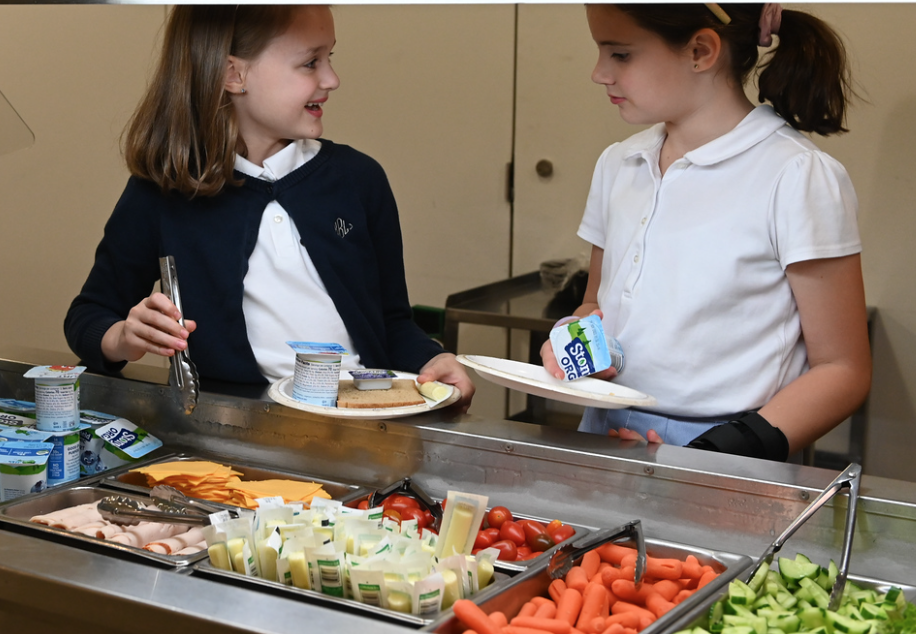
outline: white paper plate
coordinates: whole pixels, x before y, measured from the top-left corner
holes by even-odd
[[[401,407],[377,408],[342,408],[319,406],[300,401],[292,397],[293,377],[289,376],[274,383],[270,387],[268,393],[273,400],[286,406],[312,413],[335,418],[382,419],[410,416],[442,408],[452,404],[460,399],[461,393],[456,387],[452,386],[452,395],[437,404],[426,398],[427,403]],[[396,371],[396,378],[403,379],[416,379],[418,375],[411,373]],[[347,370],[341,370],[340,380],[348,380],[353,378]]]
[[[496,384],[533,395],[577,405],[609,409],[618,409],[630,407],[649,407],[656,404],[656,398],[617,383],[586,377],[569,382],[558,379],[552,376],[541,366],[516,361],[477,355],[457,355],[458,361],[474,370],[482,377]]]

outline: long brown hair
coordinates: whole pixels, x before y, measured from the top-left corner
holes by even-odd
[[[783,9],[777,46],[766,54],[758,80],[760,102],[769,101],[777,112],[795,129],[825,135],[848,131],[844,126],[847,106],[853,94],[845,47],[837,33],[823,21],[805,12]],[[674,49],[682,48],[699,29],[708,28],[717,32],[729,50],[732,76],[744,86],[758,62],[759,21],[764,4],[720,4],[731,20],[726,25],[704,4],[651,4],[643,5],[622,3],[614,6],[634,20],[639,26],[660,36]]]
[[[133,175],[155,182],[164,192],[177,191],[187,196],[215,196],[226,186],[239,184],[233,173],[235,152],[245,155],[246,148],[240,136],[234,110],[224,87],[226,66],[229,54],[248,60],[256,58],[273,38],[283,33],[291,20],[295,6],[241,5],[237,6],[179,5],[172,10],[166,26],[162,51],[157,68],[144,95],[125,130],[123,151],[128,168]]]

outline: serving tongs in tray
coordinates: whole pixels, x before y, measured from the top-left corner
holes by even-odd
[[[551,557],[547,565],[547,571],[551,579],[557,579],[565,577],[580,556],[586,552],[608,542],[618,541],[625,538],[636,543],[637,557],[635,568],[635,583],[640,583],[646,567],[646,548],[640,520],[634,520],[615,528],[609,528],[588,534],[573,542],[564,544],[557,549]]]
[[[760,557],[745,579],[748,583],[764,564],[771,564],[774,556],[791,536],[817,511],[844,488],[849,488],[847,509],[845,522],[843,550],[836,580],[830,595],[829,610],[836,610],[840,603],[846,583],[855,527],[855,519],[862,467],[853,462],[831,482],[782,533],[773,542]]]
[[[158,485],[150,491],[151,502],[158,510],[150,509],[134,498],[122,495],[113,495],[100,499],[97,509],[104,519],[117,525],[134,525],[142,521],[189,524],[199,526],[211,525],[210,514],[226,511],[231,516],[238,516],[237,512],[212,505],[189,498],[175,488],[165,485]]]
[[[170,359],[170,383],[174,397],[186,415],[190,415],[198,402],[200,385],[199,376],[195,365],[190,358],[187,347],[183,350],[176,350],[174,355]],[[169,298],[180,313],[179,324],[184,328],[184,317],[175,264],[173,256],[160,257],[161,292]]]

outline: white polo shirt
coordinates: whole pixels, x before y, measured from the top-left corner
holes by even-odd
[[[244,280],[243,308],[249,340],[260,370],[271,382],[294,374],[295,354],[285,341],[337,342],[352,352],[341,360],[344,368],[360,368],[360,361],[347,330],[306,249],[301,243],[298,230],[286,211],[277,201],[271,201],[263,211],[256,245],[248,261],[249,267]],[[287,175],[314,157],[320,149],[320,141],[308,139],[294,142],[265,160],[262,168],[240,156],[236,156],[235,169],[249,176],[273,182]]]
[[[604,328],[621,342],[627,360],[619,382],[657,397],[657,412],[692,417],[729,415],[762,406],[780,389],[808,369],[797,307],[784,269],[794,262],[851,255],[861,250],[856,218],[857,202],[853,187],[843,166],[785,123],[769,106],[758,106],[731,132],[689,153],[671,165],[662,178],[657,162],[666,131],[662,123],[604,150],[597,164],[578,236],[604,250],[598,302],[604,313]]]

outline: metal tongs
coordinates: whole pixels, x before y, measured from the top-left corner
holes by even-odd
[[[228,510],[230,517],[238,517],[238,512],[232,509],[227,509],[199,500],[189,497],[174,487],[160,484],[153,487],[150,492],[150,496],[157,507],[164,510],[170,510],[183,513],[189,511],[208,515]]]
[[[636,543],[637,555],[634,580],[636,584],[640,583],[646,567],[646,554],[645,543],[640,520],[634,520],[615,528],[604,529],[597,532],[588,534],[574,542],[565,544],[559,547],[550,558],[547,567],[548,574],[552,580],[564,577],[574,565],[577,559],[586,552],[608,542],[617,541],[625,537]]]
[[[156,511],[145,507],[141,502],[131,497],[120,495],[114,495],[100,499],[97,508],[103,519],[117,525],[135,525],[142,521],[152,522],[177,523],[201,526],[206,526],[210,524],[210,519],[208,514],[197,513],[176,505],[156,505],[165,510]]]
[[[180,351],[176,350],[170,361],[170,383],[174,397],[186,415],[190,415],[198,403],[200,381],[196,366],[191,360],[187,348]],[[160,257],[161,287],[161,292],[169,298],[181,314],[179,324],[184,327],[183,312],[175,264],[173,256]]]
[[[831,482],[782,533],[778,536],[757,561],[744,581],[749,582],[764,564],[771,564],[774,556],[784,544],[802,525],[843,488],[849,487],[847,510],[845,522],[843,550],[836,580],[830,595],[829,610],[836,610],[840,603],[846,583],[855,526],[855,519],[862,467],[858,464],[852,463]]]
[[[369,496],[368,501],[369,508],[374,508],[382,505],[384,500],[393,495],[407,495],[415,498],[430,511],[434,519],[433,527],[437,530],[440,528],[443,517],[443,510],[441,504],[432,499],[428,494],[417,485],[413,483],[410,477],[406,477],[397,481],[383,489],[376,490]]]

